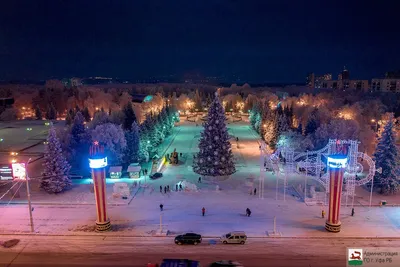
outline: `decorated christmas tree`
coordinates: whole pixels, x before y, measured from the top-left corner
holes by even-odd
[[[233,154],[231,148],[230,139],[226,125],[226,119],[223,107],[217,95],[209,108],[207,121],[203,123],[204,130],[201,134],[201,137],[199,141],[199,151],[194,160],[193,167],[194,172],[202,175],[211,176],[224,176],[233,174],[236,170],[234,163]]]
[[[47,141],[48,143],[45,148],[44,159],[44,170],[42,174],[41,182],[40,186],[46,191],[50,193],[58,193],[63,191],[69,188],[72,184],[69,175],[70,166],[62,152],[61,145],[58,138],[57,138],[55,129],[52,127],[49,132]]]
[[[376,172],[375,176],[375,180],[377,181],[382,193],[385,194],[396,193],[399,189],[399,170],[400,166],[399,161],[399,154],[397,146],[396,148],[395,135],[393,129],[393,118],[391,117],[388,121],[384,128],[382,135],[379,139],[374,156],[376,168],[382,168],[382,173]]]

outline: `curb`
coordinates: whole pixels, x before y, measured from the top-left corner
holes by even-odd
[[[51,234],[29,233],[6,233],[2,232],[4,233],[0,233],[0,236],[29,236],[52,237],[102,237],[105,239],[109,237],[137,238],[168,238],[172,239],[176,236],[152,236],[134,235],[114,234],[110,234],[110,235],[102,233],[96,234]],[[352,236],[341,237],[315,236],[311,237],[303,236],[283,236],[279,237],[257,236],[248,236],[247,239],[294,239],[303,240],[324,239],[347,240],[400,240],[399,236],[394,237],[366,236],[368,237]],[[221,236],[208,236],[206,235],[201,237],[204,239],[217,239]]]

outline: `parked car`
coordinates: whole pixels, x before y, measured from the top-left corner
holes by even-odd
[[[240,231],[233,231],[235,232],[231,232],[220,237],[220,241],[224,244],[245,244],[247,237],[245,233],[246,232]]]
[[[201,267],[200,262],[186,259],[164,259],[161,265],[161,267]]]
[[[215,262],[210,265],[210,267],[244,267],[241,263],[234,261],[226,260],[221,261]]]
[[[162,174],[163,173],[157,172],[151,175],[150,176],[151,179],[157,179],[162,177],[164,175]]]
[[[201,235],[194,233],[187,233],[185,234],[176,236],[174,242],[179,245],[186,244],[191,244],[196,245],[200,243],[201,243],[202,239]]]

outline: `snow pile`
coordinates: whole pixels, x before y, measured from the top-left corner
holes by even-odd
[[[189,191],[198,191],[198,189],[196,185],[192,183],[186,181],[182,181],[178,183],[178,187],[180,183],[181,184],[184,190]]]

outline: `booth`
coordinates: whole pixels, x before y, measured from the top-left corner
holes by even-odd
[[[129,165],[127,170],[129,174],[129,177],[135,179],[141,178],[140,177],[141,166],[137,163],[134,163]]]
[[[110,178],[114,179],[118,179],[121,178],[122,174],[122,166],[111,166],[109,169]]]

